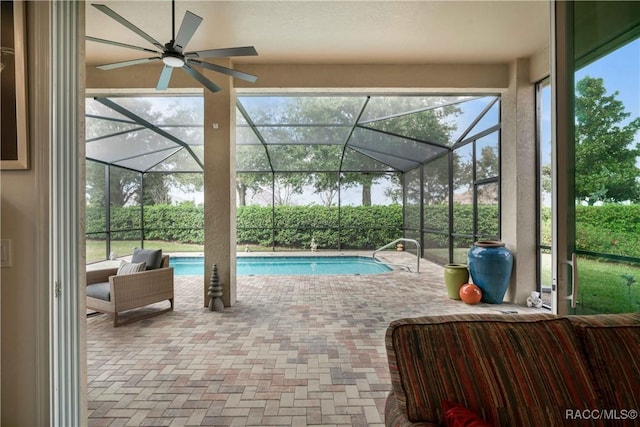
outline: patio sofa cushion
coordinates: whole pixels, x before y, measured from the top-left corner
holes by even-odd
[[[86,287],[86,295],[89,297],[95,298],[106,301],[110,301],[110,286],[109,282],[103,282],[91,284]]]
[[[640,313],[632,314],[577,316],[570,317],[573,323],[584,348],[584,353],[590,356],[587,360],[595,384],[600,394],[604,399],[604,408],[635,409],[640,407],[640,360],[638,356],[640,352]]]
[[[124,260],[121,260],[119,267],[117,271],[117,275],[121,275],[134,273],[146,270],[146,262],[132,263],[134,262],[128,262]]]
[[[590,378],[587,364],[581,356],[580,343],[568,319],[542,315],[515,316],[466,314],[460,315],[402,319],[392,322],[387,331],[386,341],[392,385],[392,391],[387,406],[387,425],[405,425],[401,420],[428,425],[443,425],[445,421],[441,404],[445,400],[459,403],[492,425],[516,425],[521,426],[564,425],[566,408],[584,409],[601,407],[595,388]]]
[[[147,250],[143,249],[135,248],[132,255],[131,262],[134,263],[146,262],[146,270],[150,270],[157,269],[161,267],[163,258],[161,249],[155,250]]]

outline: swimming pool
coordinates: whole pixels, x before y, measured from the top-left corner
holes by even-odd
[[[378,274],[393,271],[390,267],[383,263],[377,262],[371,258],[360,256],[243,256],[237,258],[237,275],[329,275],[346,274],[363,275]],[[204,275],[204,257],[170,257],[170,264],[174,269],[175,275]]]

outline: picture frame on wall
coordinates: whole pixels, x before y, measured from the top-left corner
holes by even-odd
[[[25,13],[25,2],[2,0],[0,4],[0,146],[0,170],[29,169],[29,163],[27,117],[28,113],[27,104]]]

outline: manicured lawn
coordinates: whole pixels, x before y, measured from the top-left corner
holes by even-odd
[[[146,240],[144,244],[145,249],[161,249],[165,252],[204,252],[204,246],[196,244],[188,244],[166,241],[152,241]],[[106,245],[104,241],[92,240],[86,240],[86,253],[87,263],[101,261],[106,259]],[[140,241],[136,240],[129,241],[122,240],[111,242],[111,251],[116,253],[118,257],[130,255],[135,247],[141,247]]]
[[[621,263],[606,262],[580,257],[578,261],[579,284],[578,295],[578,304],[574,314],[620,313],[640,311],[640,266]],[[542,273],[544,277],[551,277],[551,255],[544,255],[542,261]],[[628,281],[624,276],[635,277],[635,282],[628,286]]]

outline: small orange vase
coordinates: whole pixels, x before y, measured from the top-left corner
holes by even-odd
[[[468,304],[473,305],[479,303],[482,297],[482,292],[480,288],[473,284],[469,283],[464,285],[460,289],[459,294],[462,301]]]

